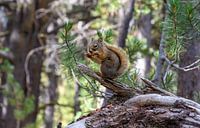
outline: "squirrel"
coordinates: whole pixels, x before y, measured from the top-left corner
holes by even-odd
[[[105,43],[102,39],[97,39],[99,40],[94,40],[89,43],[87,47],[87,49],[86,56],[96,63],[100,64],[100,70],[101,72],[97,74],[99,75],[103,78],[110,79],[114,79],[121,75],[125,72],[128,67],[128,60],[127,56],[123,50],[121,48],[109,45]]]

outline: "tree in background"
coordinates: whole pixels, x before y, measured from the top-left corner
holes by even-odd
[[[181,21],[184,17],[186,20],[186,21],[184,24],[186,28],[187,26],[186,33],[184,33],[184,38],[183,40],[184,44],[185,52],[181,53],[180,57],[180,61],[179,63],[180,67],[184,67],[189,65],[191,64],[195,64],[192,66],[195,66],[199,64],[197,63],[193,63],[199,61],[200,57],[200,52],[199,48],[200,48],[199,30],[200,26],[198,16],[199,18],[200,14],[198,10],[200,9],[200,5],[199,7],[200,2],[196,1],[182,1],[184,0],[181,1],[182,5],[179,8],[186,6],[184,11],[185,13],[181,19]],[[179,70],[178,73],[178,95],[191,99],[195,99],[199,101],[200,79],[199,81],[200,73],[199,68],[196,68],[196,69],[186,72]]]
[[[8,33],[3,41],[3,47],[9,50],[4,52],[7,56],[3,56],[6,60],[2,62],[6,63],[7,59],[12,66],[9,66],[10,72],[6,72],[6,81],[4,93],[4,99],[6,100],[7,104],[5,108],[6,109],[6,113],[3,118],[4,122],[0,123],[5,127],[9,128],[14,127],[23,127],[28,124],[32,125],[31,124],[35,122],[38,110],[40,81],[42,68],[43,59],[42,57],[44,54],[42,50],[37,52],[32,55],[28,54],[35,49],[41,47],[43,43],[45,44],[46,42],[40,42],[40,34],[42,27],[46,22],[46,20],[42,18],[40,19],[35,19],[34,14],[37,9],[47,7],[48,2],[44,1],[40,3],[42,1],[18,1],[18,3],[11,1],[3,1],[2,3],[5,5],[3,9],[4,9],[3,13],[11,13],[8,17],[4,17],[8,20],[5,28],[8,32]],[[10,7],[10,4],[15,4],[15,7]],[[29,56],[29,60],[27,60],[27,56]],[[25,65],[27,66],[25,70]]]
[[[57,92],[58,76],[57,70],[58,66],[57,52],[58,48],[58,41],[57,34],[59,29],[63,27],[67,19],[66,15],[72,15],[81,14],[83,8],[84,12],[84,15],[73,19],[77,21],[79,17],[83,21],[87,22],[90,21],[90,11],[96,3],[90,2],[83,5],[83,3],[75,3],[75,1],[70,4],[66,4],[66,1],[40,0],[32,1],[4,0],[0,2],[0,10],[2,18],[1,23],[1,42],[0,47],[1,67],[1,87],[4,88],[1,92],[1,124],[0,122],[1,127],[13,128],[14,127],[26,127],[30,126],[37,127],[36,120],[40,112],[45,110],[45,127],[49,128],[53,127],[54,105],[63,106],[67,105],[61,105],[57,102],[58,98]],[[42,74],[46,74],[48,82],[43,83]],[[65,8],[72,7],[72,10],[67,12],[63,9]],[[60,6],[64,4],[64,7]],[[40,85],[44,84],[44,86]]]
[[[155,75],[154,80],[158,85],[164,85],[167,83],[167,79],[171,79],[170,75],[174,74],[174,77],[177,72],[178,78],[178,87],[177,89],[178,95],[191,99],[197,98],[199,97],[194,97],[199,87],[199,82],[198,78],[199,74],[198,68],[199,60],[199,50],[197,50],[199,45],[198,40],[198,34],[199,36],[198,27],[199,25],[196,17],[198,17],[197,8],[199,8],[199,2],[194,0],[189,2],[179,0],[175,1],[171,0],[167,3],[166,10],[166,14],[162,28],[163,28],[160,44],[159,52],[160,52],[159,58]],[[176,72],[169,72],[169,68],[174,68]],[[174,64],[179,62],[179,65]]]

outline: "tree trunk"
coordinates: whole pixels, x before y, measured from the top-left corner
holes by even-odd
[[[147,49],[149,50],[151,46],[151,37],[152,39],[151,34],[152,25],[151,22],[152,16],[151,12],[147,14],[143,16],[142,16],[138,23],[139,29],[144,37],[146,38],[147,42]],[[145,56],[145,69],[144,73],[146,78],[148,78],[149,72],[150,74],[151,62],[151,58],[149,54],[148,54],[146,55]]]
[[[31,61],[29,63],[29,68],[30,78],[31,80],[29,85],[27,85],[26,81],[26,77],[24,67],[26,57],[29,51],[33,48],[39,47],[40,45],[37,41],[35,44],[36,35],[34,34],[33,27],[33,13],[34,3],[31,2],[33,1],[28,1],[31,3],[26,3],[30,5],[30,7],[25,9],[27,9],[27,13],[23,15],[28,15],[30,16],[25,18],[22,14],[24,13],[22,7],[18,10],[17,11],[15,17],[11,20],[14,20],[10,22],[13,23],[11,30],[10,28],[11,33],[7,41],[9,43],[9,47],[11,51],[14,55],[13,65],[15,67],[13,72],[15,80],[19,83],[24,91],[25,96],[26,95],[34,95],[35,99],[35,106],[34,111],[30,116],[26,118],[23,122],[24,126],[27,123],[34,122],[36,117],[36,110],[38,103],[39,86],[40,78],[41,66],[42,62],[37,55],[31,57]],[[7,107],[6,120],[6,126],[7,128],[20,127],[22,126],[19,120],[17,123],[16,117],[14,115],[14,110],[17,108],[9,103]],[[16,20],[16,22],[13,21]],[[30,92],[27,91],[29,90]]]
[[[186,98],[193,99],[195,98],[195,93],[197,94],[199,92],[200,88],[200,71],[197,69],[194,70],[186,72],[184,72],[180,70],[178,72],[178,87],[177,91],[178,95]],[[179,62],[180,67],[183,67],[188,65],[192,63],[198,59],[199,59],[200,53],[200,40],[198,40],[194,39],[187,43],[188,44],[186,49],[187,51],[181,55],[180,60],[180,64]]]
[[[58,76],[56,71],[58,67],[58,64],[57,49],[55,46],[56,46],[57,40],[53,37],[55,37],[55,35],[51,35],[52,39],[49,39],[48,42],[51,46],[52,47],[47,49],[48,53],[46,62],[48,62],[44,65],[46,65],[46,70],[49,81],[49,84],[47,90],[46,97],[46,101],[45,99],[46,104],[52,103],[56,103],[57,101],[57,92]],[[45,127],[48,128],[53,128],[54,116],[54,109],[55,109],[54,105],[50,105],[45,108],[45,116],[44,114],[45,120]]]
[[[118,46],[124,48],[125,46],[126,39],[128,34],[129,26],[129,24],[133,16],[134,6],[135,0],[130,0],[130,2],[129,6],[127,10],[127,15],[126,13],[121,23],[119,31],[118,39],[117,43],[118,41]]]
[[[57,75],[54,75],[57,73],[53,72],[49,72],[48,74],[49,82],[49,86],[47,90],[46,102],[49,103],[50,103],[53,102],[51,103],[57,102],[57,92],[56,94],[57,86]],[[45,109],[45,128],[53,128],[54,116],[54,109],[55,109],[54,105],[49,105],[51,106],[47,106]]]
[[[8,29],[10,32],[10,34],[6,40],[7,44],[14,56],[13,63],[14,67],[13,74],[15,79],[19,84],[23,90],[25,98],[29,98],[31,96],[35,97],[34,98],[34,105],[33,112],[27,115],[25,119],[21,120],[17,120],[14,114],[14,110],[15,111],[17,106],[11,105],[8,101],[7,111],[5,120],[6,128],[22,127],[27,125],[28,124],[35,123],[37,114],[38,105],[38,101],[40,90],[39,90],[41,74],[42,65],[43,61],[42,59],[43,53],[42,51],[38,51],[30,55],[30,59],[26,62],[27,57],[30,54],[28,54],[31,50],[36,49],[41,46],[41,42],[38,39],[38,34],[41,28],[44,24],[46,20],[40,21],[36,19],[35,18],[35,11],[42,6],[41,3],[39,8],[39,0],[35,1],[31,0],[29,1],[20,1],[17,5],[16,14],[13,14],[13,19],[10,20],[8,25]],[[25,62],[28,66],[28,73],[26,72],[25,74]],[[42,4],[46,6],[48,5],[47,1],[42,1],[44,4]]]

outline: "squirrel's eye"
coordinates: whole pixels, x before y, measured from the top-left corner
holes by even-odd
[[[96,44],[94,44],[94,48],[98,48],[98,45]]]

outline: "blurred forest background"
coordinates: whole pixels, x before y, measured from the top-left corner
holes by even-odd
[[[139,77],[145,77],[151,80],[159,86],[173,93],[199,102],[200,78],[199,66],[200,58],[200,1],[198,0],[96,0],[0,0],[0,128],[19,128],[23,127],[28,128],[38,127],[53,128],[61,121],[65,126],[72,121],[100,107],[101,98],[104,96],[103,89],[100,84],[80,73],[75,66],[79,63],[83,63],[95,70],[98,70],[98,65],[90,62],[84,55],[87,45],[91,38],[98,38],[97,31],[104,39],[108,43],[124,48],[129,57],[130,64],[129,71],[118,79],[133,87],[143,87]]]

